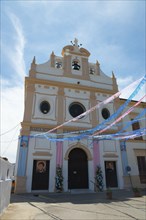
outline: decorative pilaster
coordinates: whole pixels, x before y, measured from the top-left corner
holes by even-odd
[[[26,168],[27,155],[28,149],[28,143],[29,139],[28,141],[28,136],[22,136],[20,142],[20,144],[19,149],[20,147],[19,156],[18,167],[17,171],[17,175],[20,176],[25,176]]]
[[[126,142],[124,141],[122,142],[120,142],[121,155],[122,163],[123,171],[124,175],[127,175],[126,167],[128,166],[127,152],[126,149]]]
[[[95,110],[91,112],[91,114],[92,120],[91,118],[92,122],[91,120],[92,126],[93,127],[97,126],[98,122],[97,117],[98,119],[97,115],[97,111]],[[90,92],[90,97],[91,107],[95,107],[93,106],[97,105],[97,100],[96,99],[95,92]]]
[[[31,121],[32,113],[33,101],[35,90],[35,86],[34,84],[30,84],[26,82],[25,89],[25,109],[23,121],[25,122],[29,122]]]
[[[89,69],[88,62],[87,58],[82,58],[82,72],[83,76],[85,79],[89,79]]]
[[[71,73],[71,55],[64,55],[64,66],[63,64],[64,68],[64,75],[70,75]]]
[[[56,168],[57,166],[62,167],[63,161],[63,142],[59,141],[61,142],[57,142],[56,145]]]
[[[28,136],[22,136],[20,140],[19,151],[19,157],[17,170],[16,177],[16,187],[15,192],[18,193],[22,193],[26,192],[26,165],[27,161],[28,147],[28,140],[29,142]]]
[[[96,173],[97,165],[101,164],[100,163],[100,156],[99,145],[98,141],[94,140],[93,141],[93,161],[94,173]]]
[[[60,87],[58,90],[58,110],[57,114],[58,120],[57,118],[58,125],[62,124],[64,121],[64,111],[65,113],[64,108],[64,88]]]

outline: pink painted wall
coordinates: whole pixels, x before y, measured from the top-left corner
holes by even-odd
[[[62,166],[63,160],[63,144],[60,140],[60,142],[57,142],[56,145],[57,148],[56,153],[56,167],[57,165]]]
[[[97,165],[101,164],[100,163],[100,158],[99,145],[98,141],[94,140],[93,143],[93,162],[94,172],[95,174]]]

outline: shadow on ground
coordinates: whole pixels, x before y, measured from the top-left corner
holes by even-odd
[[[24,194],[11,194],[11,203],[35,202],[54,203],[63,203],[82,204],[88,204],[107,203],[125,201],[131,200],[131,199],[138,202],[138,203],[143,202],[136,197],[134,197],[133,192],[130,190],[114,190],[113,193],[113,197],[111,200],[106,198],[106,192],[88,193],[80,193],[76,194],[68,193],[44,193],[34,194],[30,193]],[[146,194],[145,191],[142,191],[141,194],[142,197]]]

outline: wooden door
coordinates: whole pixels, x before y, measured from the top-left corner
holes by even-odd
[[[88,188],[88,162],[86,153],[81,149],[77,148],[75,148],[69,153],[68,168],[68,188],[71,189],[81,189]]]
[[[49,162],[51,161],[47,160],[34,160],[33,165],[32,183],[32,190],[48,190],[49,184]]]
[[[106,186],[107,188],[118,187],[117,175],[116,166],[116,162],[114,161],[105,161],[105,166],[106,182]]]

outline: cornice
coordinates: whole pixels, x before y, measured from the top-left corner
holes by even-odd
[[[126,142],[137,143],[145,143],[146,141],[146,140],[140,140],[132,139],[128,139],[130,140],[126,140]]]
[[[145,108],[146,108],[146,102],[141,102],[138,106],[138,107]],[[119,98],[119,102],[122,104],[124,104],[127,100],[128,99],[123,99]],[[130,101],[129,106],[133,106],[137,101],[135,100],[131,100],[131,103]]]
[[[110,94],[116,94],[114,93],[118,91],[116,91],[107,89],[103,89],[94,87],[89,87],[79,84],[75,84],[62,82],[52,81],[51,79],[51,81],[43,79],[33,78],[26,77],[25,80],[26,85],[33,84],[39,84],[51,86],[56,86],[64,88],[70,88],[83,90],[95,92]]]

